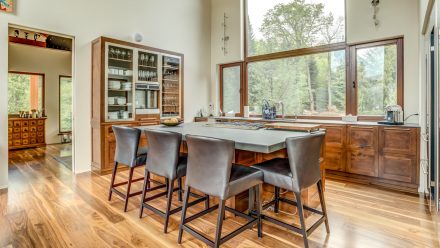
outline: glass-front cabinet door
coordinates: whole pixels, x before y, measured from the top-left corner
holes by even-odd
[[[168,56],[170,55],[164,55],[162,58],[162,95],[161,108],[162,118],[171,118],[169,117],[181,118],[182,114],[182,108],[181,104],[182,100],[181,79],[182,81],[181,68],[181,61],[180,57]]]
[[[105,105],[106,121],[128,121],[134,119],[134,109],[133,105],[134,95],[134,49],[120,45],[116,45],[108,42],[106,45],[106,76],[105,74],[106,88]]]

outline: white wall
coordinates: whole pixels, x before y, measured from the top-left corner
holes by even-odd
[[[13,14],[0,13],[0,79],[0,185],[5,185],[7,180],[7,117],[6,113],[7,97],[7,41],[8,23],[16,24],[75,36],[75,70],[73,75],[74,85],[74,127],[78,135],[75,135],[75,152],[76,172],[90,171],[91,153],[90,109],[91,103],[91,41],[101,35],[124,40],[131,40],[132,34],[136,32],[142,32],[145,38],[143,44],[185,54],[185,107],[184,112],[186,120],[190,120],[196,113],[199,108],[206,107],[209,101],[210,73],[210,1],[202,0],[132,0],[128,1],[112,0],[38,0],[22,0],[17,3],[17,11]]]
[[[46,143],[49,144],[60,143],[60,139],[58,135],[59,131],[59,76],[71,76],[72,66],[72,53],[68,51],[49,49],[25,45],[10,43],[9,46],[9,71],[29,72],[45,74],[45,110],[48,117],[46,121]]]

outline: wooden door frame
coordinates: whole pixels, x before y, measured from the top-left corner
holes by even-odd
[[[243,117],[244,111],[245,99],[247,102],[247,97],[245,97],[247,90],[248,89],[244,86],[245,84],[245,72],[244,74],[245,68],[244,70],[245,65],[244,62],[232,62],[234,63],[223,64],[219,65],[219,79],[220,85],[219,83],[220,90],[219,88],[220,96],[220,106],[219,106],[222,111],[224,111],[223,104],[223,95],[224,97],[223,88],[224,85],[223,80],[223,71],[225,68],[240,67],[240,91],[239,89],[240,95],[240,111],[239,113],[235,113],[236,116],[240,116]]]

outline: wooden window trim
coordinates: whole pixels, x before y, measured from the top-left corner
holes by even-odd
[[[403,37],[398,37],[400,38],[395,38],[378,41],[369,42],[365,43],[361,43],[349,46],[350,52],[349,50],[350,58],[347,62],[348,67],[350,71],[349,74],[350,76],[347,81],[347,96],[350,96],[350,103],[347,107],[347,114],[357,115],[358,101],[357,94],[358,89],[357,74],[357,50],[360,49],[370,48],[382,46],[392,45],[396,45],[397,51],[397,104],[404,108],[404,42]],[[358,120],[373,121],[383,120],[383,115],[373,116],[369,116],[362,115],[358,116]],[[357,86],[354,89],[353,85]]]
[[[59,93],[58,98],[59,114],[58,118],[59,126],[59,134],[68,134],[72,133],[72,130],[68,131],[61,131],[61,79],[64,78],[68,78],[72,79],[72,76],[63,75],[59,75]]]
[[[220,85],[220,90],[219,88],[220,96],[220,108],[223,112],[224,111],[223,104],[223,95],[224,97],[223,88],[223,70],[226,68],[230,68],[239,66],[240,68],[240,112],[234,114],[238,117],[243,116],[244,110],[244,105],[245,97],[247,90],[244,90],[244,63],[242,62],[235,62],[233,63],[223,64],[219,65],[219,69]]]
[[[242,116],[244,106],[248,106],[248,66],[250,63],[302,56],[310,55],[320,53],[345,50],[346,62],[346,115],[357,115],[357,87],[353,90],[353,82],[356,81],[356,49],[396,44],[397,46],[397,104],[404,108],[404,40],[402,36],[387,39],[351,44],[340,43],[310,48],[306,48],[290,51],[247,57],[243,61],[219,65],[220,79],[220,106],[223,110],[223,86],[222,69],[240,65],[242,76],[240,100],[240,113],[235,115]],[[327,116],[318,116],[298,115],[297,118],[308,119],[333,120],[341,120],[343,117]],[[358,116],[358,120],[363,121],[376,121],[383,120],[383,115],[377,116]],[[286,116],[286,118],[292,118],[295,116]]]
[[[44,110],[46,109],[45,102],[45,74],[43,73],[25,72],[21,71],[8,71],[8,73],[15,74],[30,75],[34,75],[41,76],[42,78],[42,110]],[[13,115],[15,115],[14,113]]]

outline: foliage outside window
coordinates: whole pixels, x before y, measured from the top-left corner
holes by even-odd
[[[264,99],[270,100],[274,103],[283,102],[285,115],[307,115],[340,116],[345,115],[345,107],[346,103],[345,96],[346,81],[345,50],[330,52],[258,62],[249,63],[248,68],[248,99],[251,110],[254,114],[261,114],[261,106]]]
[[[59,110],[60,112],[59,117],[60,133],[69,132],[73,131],[72,130],[72,81],[71,77],[68,77],[60,76],[60,80],[59,84],[60,90],[60,96],[59,94],[60,102]]]
[[[35,74],[17,73],[8,73],[8,114],[19,114],[20,111],[24,111],[28,112],[34,109],[40,111],[42,111],[44,107],[43,90],[44,92],[44,75]]]
[[[222,109],[225,113],[232,112],[236,113],[240,113],[240,106],[241,74],[241,67],[239,64],[238,66],[224,67],[221,72],[222,74],[222,80],[223,82],[222,87],[223,97],[222,102],[223,104]]]
[[[390,45],[373,47],[357,49],[356,58],[356,68],[358,89],[357,110],[358,115],[382,115],[384,112],[384,108],[389,105],[397,105],[397,44]]]
[[[248,56],[260,55],[318,46],[331,44],[345,41],[345,0],[272,0],[268,1],[254,0],[247,0],[247,48]]]

